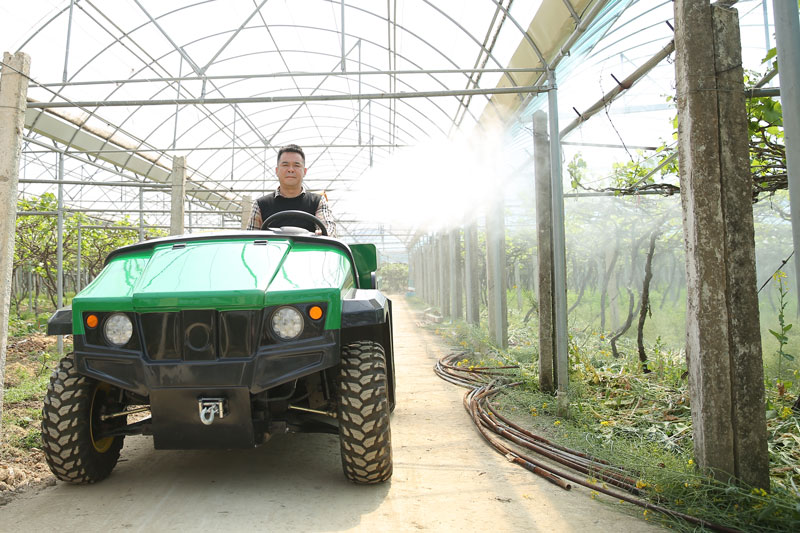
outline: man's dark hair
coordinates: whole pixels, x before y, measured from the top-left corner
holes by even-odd
[[[282,154],[286,152],[292,152],[300,154],[303,159],[303,163],[305,164],[305,155],[303,149],[299,146],[295,144],[290,144],[284,146],[280,148],[278,152],[277,159],[278,165]]]

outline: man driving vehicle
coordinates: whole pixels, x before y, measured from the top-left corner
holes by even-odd
[[[278,152],[277,165],[275,170],[280,184],[276,190],[257,199],[253,204],[252,212],[248,226],[249,231],[261,229],[262,222],[276,213],[291,210],[303,211],[317,217],[326,227],[328,236],[336,237],[336,226],[329,206],[325,196],[307,191],[303,185],[303,179],[307,172],[305,165],[305,156],[302,148],[294,144],[282,146]],[[281,219],[280,226],[292,226],[301,227],[317,233],[322,233],[312,223],[301,218],[294,218],[288,216]]]

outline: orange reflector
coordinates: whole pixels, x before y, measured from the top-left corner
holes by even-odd
[[[99,321],[97,316],[93,314],[91,314],[87,317],[86,321],[86,325],[90,328],[94,329],[93,328],[97,327]]]
[[[323,313],[321,307],[317,306],[312,306],[309,310],[308,312],[309,316],[312,320],[317,320],[321,318]]]

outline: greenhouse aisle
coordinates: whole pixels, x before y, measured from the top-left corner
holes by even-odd
[[[580,488],[567,492],[510,463],[489,448],[475,430],[462,406],[463,390],[441,380],[432,372],[433,363],[448,350],[437,337],[416,326],[418,319],[401,297],[394,301],[395,340],[398,402],[392,421],[395,471],[391,482],[377,486],[356,486],[347,482],[341,472],[337,437],[330,435],[279,435],[260,448],[243,451],[155,451],[148,437],[128,438],[119,465],[109,479],[92,486],[72,486],[61,483],[36,491],[28,491],[0,509],[0,531],[183,531],[187,530],[260,531],[407,531],[420,530],[445,531],[649,531],[658,527],[641,519],[642,510],[621,505],[608,499],[592,499],[588,491]]]

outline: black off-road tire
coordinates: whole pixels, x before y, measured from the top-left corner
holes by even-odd
[[[387,390],[387,377],[384,351],[380,344],[369,341],[360,341],[349,344],[342,349],[338,397],[339,437],[343,470],[346,477],[355,483],[372,484],[383,482],[390,478],[393,470],[392,459],[389,404]]]
[[[93,483],[108,477],[118,461],[125,436],[119,436],[94,439],[95,435],[113,426],[126,425],[125,416],[117,418],[107,423],[102,423],[100,417],[103,412],[118,411],[125,407],[118,402],[119,390],[109,385],[78,374],[72,357],[68,355],[62,359],[52,374],[44,401],[42,427],[43,450],[49,468],[58,479],[75,484]]]

